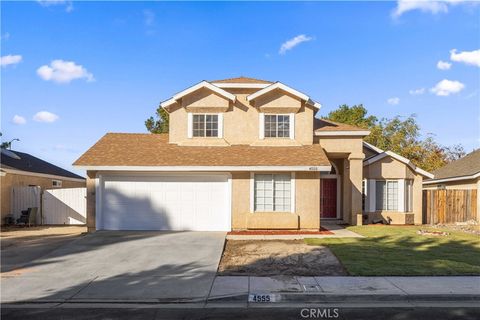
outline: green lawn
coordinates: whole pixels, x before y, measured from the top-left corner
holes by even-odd
[[[347,228],[366,237],[364,238],[345,238],[305,239],[306,243],[313,245],[323,245],[328,246],[346,268],[350,275],[360,276],[409,275],[480,275],[480,236],[459,232],[452,232],[447,236],[423,236],[415,233],[420,229],[428,229],[427,227],[415,226],[410,227],[396,226],[355,226]]]

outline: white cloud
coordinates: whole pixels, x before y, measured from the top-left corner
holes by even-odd
[[[54,122],[59,119],[59,116],[53,113],[46,111],[39,111],[41,112],[37,112],[32,119],[38,122],[43,122],[50,123]]]
[[[2,39],[0,40],[8,40],[10,38],[10,34],[8,32],[4,32],[6,33],[2,34],[0,38]]]
[[[446,3],[438,1],[406,0],[397,0],[397,6],[392,13],[392,16],[395,18],[399,17],[403,14],[409,11],[418,10],[425,12],[429,12],[435,14],[442,12],[448,12],[448,7]]]
[[[420,95],[424,93],[425,92],[425,88],[417,88],[419,89],[415,89],[409,90],[409,94],[412,95]]]
[[[396,8],[393,10],[392,15],[393,18],[398,18],[403,14],[410,11],[419,10],[423,12],[427,12],[433,14],[443,13],[447,13],[449,9],[449,6],[455,5],[463,3],[471,4],[475,3],[473,1],[463,0],[442,0],[438,1],[426,0],[398,0]]]
[[[452,49],[450,52],[450,58],[452,61],[466,63],[464,64],[472,65],[480,67],[480,49],[472,51],[465,51],[457,53],[457,49]]]
[[[155,23],[155,13],[151,10],[145,9],[147,10],[143,10],[144,22],[146,26],[153,26]]]
[[[279,50],[279,54],[285,54],[287,51],[292,49],[300,44],[304,42],[307,42],[313,40],[313,37],[310,37],[303,34],[302,34],[288,40],[282,44]]]
[[[65,11],[69,13],[73,11],[73,5],[72,1],[62,0],[37,0],[37,1],[41,6],[46,7],[60,5],[65,5]]]
[[[398,105],[400,102],[400,98],[396,97],[392,97],[392,98],[387,99],[387,103],[391,105]]]
[[[23,117],[18,115],[14,115],[13,119],[12,120],[13,123],[18,125],[22,125],[26,123],[26,119]]]
[[[445,79],[436,84],[433,88],[430,89],[430,91],[438,96],[449,96],[450,94],[454,94],[459,92],[463,90],[465,86],[464,84],[458,81],[453,81]]]
[[[441,70],[448,70],[450,69],[452,64],[441,60],[437,62],[437,68]]]
[[[20,63],[22,59],[22,56],[20,55],[8,55],[0,57],[0,64],[2,67],[6,67],[8,65],[14,65]]]
[[[76,79],[80,79],[84,78],[89,82],[95,80],[92,74],[87,71],[82,65],[77,65],[74,61],[54,60],[48,65],[44,65],[37,69],[37,73],[43,80],[48,81],[53,81],[57,83],[68,83]]]

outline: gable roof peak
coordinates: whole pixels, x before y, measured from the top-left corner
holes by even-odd
[[[240,76],[241,77],[237,77],[224,79],[209,81],[211,83],[255,83],[268,84],[272,84],[273,82],[265,80],[248,77]]]

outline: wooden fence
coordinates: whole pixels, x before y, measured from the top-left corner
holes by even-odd
[[[470,220],[477,220],[477,190],[460,190],[453,189],[449,190],[423,190],[423,222],[427,224],[447,224],[459,222],[464,222]]]

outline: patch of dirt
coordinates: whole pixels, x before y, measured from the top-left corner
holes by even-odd
[[[347,273],[339,261],[328,248],[321,246],[310,246],[306,244],[301,240],[228,240],[219,266],[218,275],[240,275],[263,276],[285,275],[306,276],[322,276],[347,275]]]
[[[87,228],[84,226],[56,226],[22,227],[18,227],[15,226],[11,227],[3,227],[0,233],[1,245],[2,250],[10,247],[14,247],[39,244],[58,239],[75,237],[87,232]]]
[[[430,227],[440,229],[444,229],[450,231],[459,231],[472,234],[479,235],[480,235],[480,224],[474,220],[469,220],[471,221],[463,222],[458,222],[454,224],[438,224],[430,226]]]

